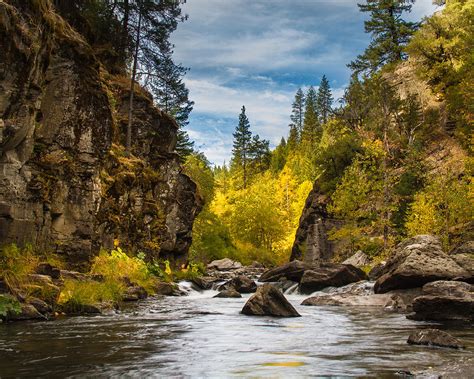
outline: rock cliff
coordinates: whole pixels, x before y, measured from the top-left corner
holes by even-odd
[[[116,238],[127,248],[142,251],[149,255],[181,260],[185,258],[190,244],[193,221],[202,204],[196,193],[196,185],[182,172],[179,157],[175,152],[177,125],[173,119],[155,107],[150,95],[140,88],[135,95],[132,154],[126,154],[122,145],[127,121],[128,78],[110,75],[94,54],[94,49],[66,21],[56,14],[48,1],[23,2],[13,0],[0,3],[0,117],[0,243],[33,244],[65,255],[70,264],[83,267],[101,247],[110,248]]]
[[[335,248],[335,242],[328,239],[328,232],[332,229],[341,225],[341,221],[333,219],[326,209],[329,198],[320,191],[318,182],[317,180],[307,198],[299,223],[291,253],[290,261],[297,260],[301,260],[310,265],[314,265],[318,266],[322,262],[329,262],[333,256]]]

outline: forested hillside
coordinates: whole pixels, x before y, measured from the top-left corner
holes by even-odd
[[[388,2],[370,1],[358,7],[369,17],[364,27],[373,39],[367,50],[348,65],[354,73],[342,99],[334,102],[328,80],[324,75],[322,80],[296,92],[288,127],[279,145],[270,152],[269,142],[252,133],[252,120],[248,120],[244,106],[236,123],[232,161],[228,165],[212,168],[203,155],[193,154],[187,159],[187,168],[206,200],[205,208],[194,224],[191,259],[205,261],[223,257],[231,257],[246,263],[257,260],[272,264],[288,260],[301,213],[307,196],[315,181],[320,194],[325,196],[328,214],[342,222],[342,226],[331,230],[329,238],[338,242],[338,260],[360,249],[374,257],[383,257],[389,248],[406,236],[429,233],[440,236],[446,250],[472,235],[473,199],[474,194],[472,148],[472,129],[474,118],[474,23],[474,2],[469,0],[449,0],[442,10],[418,24],[404,21],[412,2]]]

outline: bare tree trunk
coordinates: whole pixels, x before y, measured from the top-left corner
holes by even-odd
[[[130,88],[129,108],[128,113],[128,120],[126,140],[126,149],[127,153],[131,153],[131,138],[132,130],[131,132],[132,127],[134,91],[135,83],[137,68],[138,55],[140,40],[141,18],[142,18],[140,9],[138,9],[139,14],[137,31],[136,36],[134,57],[132,70],[132,74]]]

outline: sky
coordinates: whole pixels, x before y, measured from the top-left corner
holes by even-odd
[[[245,105],[252,132],[270,141],[271,146],[278,144],[282,137],[288,136],[291,107],[297,87],[318,86],[324,74],[329,80],[335,100],[340,99],[351,75],[346,65],[365,49],[370,40],[370,35],[364,33],[364,19],[368,16],[358,11],[357,3],[363,0],[188,0],[183,6],[183,12],[189,16],[188,20],[180,24],[172,36],[172,41],[175,45],[174,57],[176,62],[190,68],[184,80],[190,91],[190,97],[195,103],[187,130],[197,149],[203,152],[213,164],[220,165],[230,161],[232,153],[232,134],[237,124],[241,106]],[[437,10],[430,0],[417,0],[407,19],[418,21]]]

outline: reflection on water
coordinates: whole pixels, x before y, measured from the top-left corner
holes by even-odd
[[[0,377],[37,376],[105,377],[119,375],[136,377],[153,376],[223,377],[234,376],[258,377],[345,376],[374,376],[393,377],[397,371],[425,370],[429,367],[439,367],[455,360],[471,356],[474,345],[474,331],[470,329],[449,330],[469,347],[466,351],[449,350],[406,345],[406,339],[412,329],[430,324],[407,320],[403,315],[376,310],[365,310],[342,307],[304,307],[299,305],[302,298],[295,295],[288,296],[302,316],[299,320],[244,316],[239,313],[246,299],[213,299],[213,291],[180,298],[151,299],[119,314],[91,317],[66,318],[52,322],[34,322],[0,325]]]

